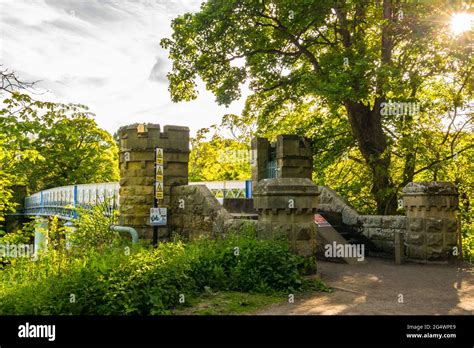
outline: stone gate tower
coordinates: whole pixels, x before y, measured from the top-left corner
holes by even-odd
[[[163,149],[162,167],[164,171],[159,179],[162,184],[158,187],[163,193],[157,201],[157,206],[169,209],[171,189],[172,186],[188,184],[189,140],[189,127],[165,125],[162,133],[159,124],[133,124],[122,127],[118,130],[119,142],[120,192],[120,225],[129,226],[136,229],[141,239],[151,240],[153,236],[153,228],[150,224],[150,208],[154,206],[156,177],[155,168],[155,148]],[[158,240],[167,240],[170,232],[166,225],[159,228]]]
[[[274,143],[270,143],[268,139],[260,137],[253,138],[251,143],[252,153],[252,184],[254,188],[260,180],[271,178],[303,178],[312,179],[312,165],[313,163],[311,142],[306,138],[295,135],[279,135]]]

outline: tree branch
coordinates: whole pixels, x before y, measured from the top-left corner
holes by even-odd
[[[421,172],[429,169],[435,165],[445,161],[453,158],[457,155],[471,148],[474,148],[474,144],[470,144],[472,145],[467,146],[461,150],[460,150],[453,154],[442,159],[437,160],[422,168],[414,172],[414,175],[418,174]]]

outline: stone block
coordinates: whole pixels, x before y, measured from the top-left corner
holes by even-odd
[[[375,240],[393,240],[394,236],[393,231],[395,230],[391,229],[375,228],[370,228],[369,231],[369,235],[370,239]]]
[[[141,177],[125,177],[121,178],[120,182],[120,186],[153,186],[154,182],[154,178],[150,176],[143,176]]]
[[[148,186],[134,186],[135,190],[135,195],[148,195],[153,196],[154,192],[154,187],[152,186],[146,185]]]
[[[411,231],[418,232],[423,231],[424,227],[424,220],[421,218],[408,218],[408,229]]]
[[[300,255],[306,257],[314,256],[316,252],[316,243],[313,241],[296,241],[295,246],[295,252]]]
[[[407,240],[408,243],[414,245],[423,245],[425,242],[425,233],[423,232],[417,232],[409,231],[406,236]]]
[[[170,222],[171,223],[175,225],[177,224],[182,225],[182,220],[184,215],[187,215],[181,210],[176,210],[170,209],[168,218]]]
[[[382,227],[382,216],[371,216],[365,215],[367,216],[363,216],[362,220],[364,227],[374,227],[378,228]]]
[[[457,245],[458,243],[458,237],[457,233],[445,233],[444,235],[445,241],[445,245],[448,246],[452,247]]]
[[[440,246],[436,247],[427,247],[426,252],[426,260],[433,261],[440,261],[445,260],[448,258],[448,254],[446,250],[442,249],[444,248]]]
[[[427,233],[426,236],[426,245],[431,246],[443,245],[443,234],[441,233]]]
[[[347,206],[343,208],[342,213],[342,219],[345,224],[353,226],[353,225],[357,225],[359,217],[359,214],[353,209]]]
[[[379,240],[379,245],[383,253],[393,254],[395,252],[395,248],[394,241],[382,240],[380,242]]]
[[[129,152],[130,156],[130,160],[128,162],[129,167],[131,163],[146,161],[154,163],[155,159],[155,153],[152,151],[146,150],[148,151],[131,151]]]
[[[457,232],[458,226],[457,220],[455,220],[445,219],[446,232]]]
[[[125,169],[120,172],[122,178],[139,177],[150,177],[154,178],[155,171],[153,167],[152,168],[136,169]]]
[[[441,219],[437,219],[432,218],[428,219],[425,219],[425,230],[430,233],[435,232],[441,232],[443,229],[443,220]]]
[[[407,257],[411,259],[415,259],[422,260],[426,259],[425,246],[408,245],[407,248]]]
[[[122,196],[135,195],[135,188],[134,186],[128,187],[130,186],[121,186],[119,190],[119,193],[122,198]]]
[[[390,229],[388,228],[399,229],[405,229],[406,227],[406,217],[404,216],[385,216],[382,218],[382,222],[383,228]]]
[[[126,171],[125,169],[123,170],[125,173],[131,171],[136,171],[140,174],[142,174],[145,169],[147,168],[146,163],[145,161],[135,161],[133,162],[127,162],[126,165]]]
[[[164,155],[164,162],[168,163],[171,162],[182,162],[187,164],[189,161],[189,152],[165,152]]]
[[[308,241],[312,239],[311,230],[309,226],[303,227],[297,226],[297,235],[296,239],[299,241],[301,240]]]
[[[257,228],[256,227],[257,236],[258,238],[265,239],[270,239],[273,237],[272,232],[272,227],[271,223],[268,222],[258,221]]]

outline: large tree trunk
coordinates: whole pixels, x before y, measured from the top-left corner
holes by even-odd
[[[397,206],[395,188],[392,182],[390,174],[390,154],[387,150],[387,138],[383,131],[381,122],[380,109],[377,105],[372,111],[369,106],[363,104],[350,101],[346,101],[345,104],[354,137],[356,138],[360,150],[364,158],[372,173],[372,186],[371,191],[377,204],[377,213],[383,215],[390,215],[396,213]]]

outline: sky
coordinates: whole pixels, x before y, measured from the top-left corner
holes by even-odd
[[[24,81],[39,81],[37,88],[43,94],[35,95],[37,99],[60,102],[85,104],[95,113],[98,125],[112,133],[121,126],[138,122],[145,122],[188,126],[193,134],[200,128],[220,122],[223,115],[227,113],[240,114],[248,91],[243,90],[243,97],[226,108],[217,104],[213,95],[205,89],[202,83],[198,83],[199,98],[191,102],[172,103],[170,97],[166,75],[171,69],[172,62],[168,58],[168,52],[159,46],[160,39],[171,35],[171,20],[178,15],[199,10],[201,0],[0,0],[0,62],[4,68],[12,69]]]

